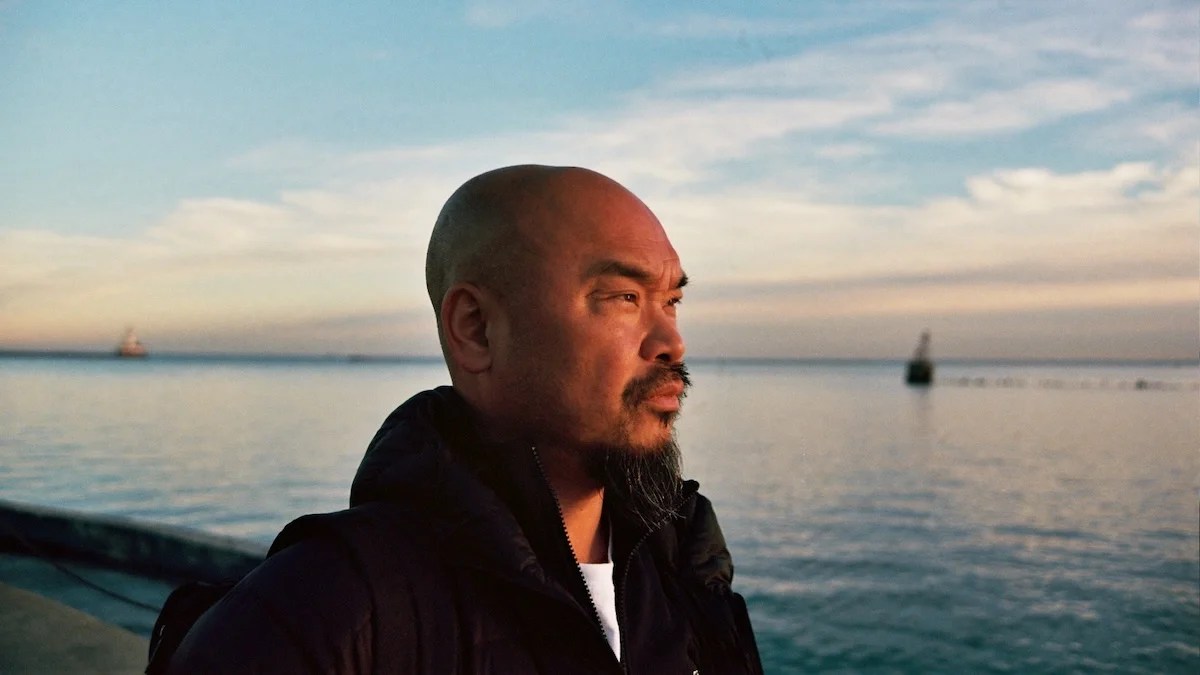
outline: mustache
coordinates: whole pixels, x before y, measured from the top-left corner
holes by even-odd
[[[687,367],[683,361],[669,364],[657,363],[654,371],[643,377],[635,379],[628,384],[622,394],[623,401],[627,406],[632,406],[648,398],[656,391],[666,385],[677,382],[683,385],[683,391],[681,398],[686,396],[691,383]]]

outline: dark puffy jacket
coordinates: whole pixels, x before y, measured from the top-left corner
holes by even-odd
[[[690,480],[681,487],[679,515],[647,531],[611,512],[622,658],[618,662],[605,638],[565,534],[557,504],[532,448],[485,445],[474,434],[468,408],[451,388],[420,393],[393,412],[375,437],[353,481],[350,510],[294,520],[277,538],[270,556],[195,624],[171,662],[171,672],[503,673],[759,673],[761,667],[743,599],[731,591],[732,563],[711,506]]]

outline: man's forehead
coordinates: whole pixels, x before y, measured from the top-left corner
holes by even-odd
[[[514,234],[521,242],[522,246],[538,253],[558,257],[572,254],[587,260],[588,266],[601,259],[642,261],[643,266],[660,267],[667,262],[679,264],[678,255],[662,226],[652,213],[647,210],[633,217],[606,218],[604,213],[570,214],[551,214],[541,213],[515,222]]]

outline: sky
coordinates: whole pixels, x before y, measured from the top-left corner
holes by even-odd
[[[438,354],[436,327],[424,288],[424,250],[438,209],[454,189],[480,171],[520,163],[575,165],[599,170],[631,188],[660,216],[691,280],[679,319],[691,355],[708,357],[905,358],[924,329],[932,330],[934,358],[1057,359],[1197,359],[1200,343],[1200,7],[1192,1],[705,2],[651,3],[523,0],[446,3],[362,2],[67,3],[0,0],[0,349],[111,349],[130,325],[153,352]]]

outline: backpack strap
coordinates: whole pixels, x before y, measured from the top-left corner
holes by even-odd
[[[172,591],[161,608],[150,637],[148,662],[145,672],[149,675],[161,675],[167,671],[168,664],[190,629],[208,609],[214,605],[236,585],[237,579],[214,583],[196,581],[186,582]]]

